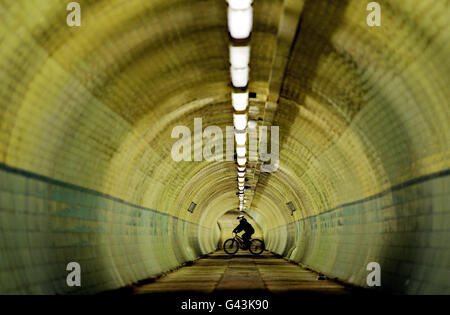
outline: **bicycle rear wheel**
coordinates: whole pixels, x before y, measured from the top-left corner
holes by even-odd
[[[249,249],[252,254],[257,255],[261,254],[264,251],[265,247],[265,246],[263,241],[259,239],[252,239],[251,242],[250,247]]]
[[[234,239],[229,239],[225,241],[223,246],[224,250],[227,254],[233,255],[234,254],[238,251],[239,247],[239,246],[238,242]]]

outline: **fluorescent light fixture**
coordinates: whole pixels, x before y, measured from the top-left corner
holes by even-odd
[[[246,168],[245,166],[243,167],[237,167],[238,171],[241,172],[245,172]]]
[[[245,184],[243,183],[238,183],[239,188],[240,187],[244,187]]]
[[[251,129],[255,129],[257,126],[257,122],[253,120],[249,120],[251,121],[248,121],[248,127]]]
[[[244,177],[238,177],[238,182],[240,183],[244,183],[245,179]]]
[[[237,146],[236,148],[236,152],[238,157],[245,157],[246,155],[246,147],[244,146]]]
[[[232,83],[234,87],[243,87],[247,86],[248,82],[249,74],[249,67],[247,66],[242,68],[237,68],[231,67],[231,77]]]
[[[246,113],[244,114],[233,114],[233,116],[234,126],[236,130],[243,131],[247,126],[247,115]]]
[[[249,37],[252,29],[253,23],[253,11],[251,6],[244,8],[235,9],[229,5],[228,10],[228,28],[230,33],[233,38],[238,39],[244,39]]]
[[[245,131],[235,131],[235,136],[236,142],[238,146],[242,146],[246,144],[247,138],[247,132]]]
[[[229,54],[230,56],[230,63],[233,68],[244,68],[248,66],[249,65],[250,55],[250,46],[230,46]]]
[[[237,160],[238,165],[242,166],[246,164],[247,160],[246,161],[246,157],[238,157]]]
[[[253,1],[254,0],[227,0],[228,3],[231,8],[236,10],[240,10],[245,9],[250,7]]]
[[[238,172],[238,177],[245,177],[245,172]]]
[[[191,203],[189,206],[187,211],[191,213],[193,213],[195,208],[197,205],[196,203],[192,202]]]
[[[247,109],[248,103],[248,92],[244,93],[232,93],[232,104],[235,111],[244,111]]]

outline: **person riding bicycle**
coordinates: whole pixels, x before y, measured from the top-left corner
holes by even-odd
[[[244,215],[239,215],[236,219],[240,221],[239,225],[233,230],[233,233],[238,233],[244,230],[245,232],[242,236],[242,238],[246,247],[248,248],[250,244],[250,239],[252,235],[255,231],[251,224],[245,219]]]

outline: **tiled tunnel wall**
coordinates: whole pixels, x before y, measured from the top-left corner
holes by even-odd
[[[172,128],[177,125],[191,126],[195,117],[204,117],[204,125],[232,126],[225,1],[155,0],[79,0],[84,11],[82,28],[68,28],[64,21],[67,13],[59,0],[1,0],[0,13],[0,293],[92,293],[118,288],[174,267],[214,250],[221,236],[216,224],[223,210],[237,207],[234,162],[175,163],[170,157]],[[423,0],[381,1],[383,28],[367,28],[365,0],[306,0],[300,24],[284,77],[273,125],[280,126],[280,168],[276,173],[260,175],[249,212],[262,229],[268,249],[342,280],[365,287],[368,262],[377,261],[382,267],[382,290],[403,293],[449,293],[449,159],[450,155],[449,92],[449,6],[446,0]],[[249,89],[259,96],[252,101],[256,114],[250,119],[262,119],[283,1],[255,0],[251,55],[251,79]],[[82,288],[66,287],[66,266],[71,260],[82,264]],[[292,200],[298,210],[291,217],[284,203]],[[192,200],[198,204],[193,214],[185,211]]]
[[[333,6],[324,1],[310,1],[305,5],[300,34],[295,44],[281,93],[280,104],[274,124],[284,126],[296,115],[289,131],[293,137],[281,137],[281,165],[291,165],[280,171],[297,192],[279,198],[280,210],[288,222],[267,228],[265,237],[271,250],[326,274],[354,284],[367,287],[366,278],[369,273],[366,269],[368,262],[378,262],[381,267],[381,289],[389,292],[415,294],[450,294],[450,238],[449,181],[450,157],[449,48],[448,2],[382,1],[383,24],[397,27],[383,27],[367,30],[362,19],[354,14],[364,3],[360,1],[342,1],[343,6]],[[297,209],[292,218],[283,203],[293,199]],[[279,186],[275,176],[264,178],[264,187]],[[323,106],[332,108],[340,103],[338,110],[323,110]],[[297,146],[292,139],[302,142],[303,147]],[[302,163],[294,162],[301,155]],[[324,25],[322,20],[329,20],[330,24]],[[381,48],[376,41],[383,41]]]
[[[374,196],[337,207],[315,216],[293,222],[286,226],[269,230],[266,237],[270,240],[268,247],[272,250],[295,261],[300,262],[331,277],[361,286],[367,287],[366,279],[370,271],[365,268],[369,262],[378,262],[381,268],[381,282],[383,290],[395,293],[416,294],[438,294],[449,293],[450,273],[449,267],[450,253],[448,242],[450,235],[448,223],[450,214],[448,209],[450,190],[449,178],[450,172],[446,171],[395,186],[388,190]],[[280,239],[280,228],[287,230],[288,239]]]
[[[216,248],[217,236],[209,229],[165,213],[132,204],[105,194],[24,171],[4,166],[0,167],[0,198],[1,202],[0,215],[1,247],[0,272],[0,293],[37,294],[56,294],[91,293],[120,288],[176,267]],[[82,277],[82,287],[69,287],[66,283],[67,272],[66,267],[69,262],[76,262],[80,264]]]
[[[166,38],[157,35],[168,25],[174,25],[163,11],[158,20],[147,20],[148,30],[129,36],[128,22],[142,21],[136,12],[146,16],[145,6],[162,6],[175,19],[190,20],[192,16],[177,15],[170,5],[192,5],[178,1],[166,2],[130,1],[80,1],[86,27],[71,29],[66,24],[66,4],[60,1],[33,1],[0,1],[0,254],[0,294],[54,294],[93,293],[119,288],[161,273],[216,249],[219,237],[219,228],[198,223],[201,206],[192,215],[185,210],[195,194],[182,191],[193,175],[199,172],[199,164],[189,164],[191,170],[173,162],[170,156],[170,123],[184,124],[180,117],[165,115],[171,103],[158,99],[150,100],[146,95],[170,94],[179,89],[187,89],[186,95],[171,102],[177,106],[193,100],[190,95],[202,96],[191,88],[199,77],[192,75],[180,81],[180,74],[168,72],[161,60],[175,61],[167,56]],[[66,265],[73,261],[81,265],[81,287],[68,287]],[[157,53],[147,61],[147,70],[140,64],[133,70],[132,61],[141,59],[129,53],[133,50]],[[140,89],[135,85],[142,73],[149,75],[143,79],[145,86]],[[112,40],[118,33],[108,31],[118,27],[125,33]],[[205,35],[215,37],[223,29],[213,29],[213,34]],[[103,4],[111,5],[112,11],[103,11]],[[149,40],[143,44],[143,34],[148,31]],[[195,71],[196,65],[194,61],[186,71]],[[138,75],[130,82],[131,73],[137,70]],[[185,48],[186,59],[193,51]],[[180,113],[181,117],[192,120],[186,113]],[[178,63],[186,61],[178,54]],[[188,108],[190,115],[196,109]],[[116,87],[122,92],[115,94]],[[211,20],[221,21],[211,16]]]

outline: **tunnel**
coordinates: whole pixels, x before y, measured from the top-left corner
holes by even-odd
[[[242,39],[233,37],[229,29],[229,11],[235,0],[80,0],[75,2],[55,0],[0,0],[0,294],[95,294],[120,289],[184,266],[218,250],[232,234],[221,229],[238,225],[234,217],[241,212],[254,223],[267,253],[354,287],[397,294],[450,294],[450,102],[450,4],[448,0],[378,0],[382,25],[369,25],[369,0],[250,0],[252,12],[251,34]],[[245,111],[247,134],[256,133],[256,159],[251,160],[251,142],[247,142],[244,184],[237,184],[238,157],[235,152],[233,95],[246,91],[249,103]],[[230,70],[231,47],[249,47],[248,84],[237,88]],[[81,286],[67,285],[68,267],[73,261],[81,267]],[[371,262],[380,266],[381,285],[372,289],[367,283]],[[72,12],[79,13],[79,25],[69,25]],[[173,154],[182,151],[184,155],[178,159]],[[275,149],[280,158],[274,163]]]

